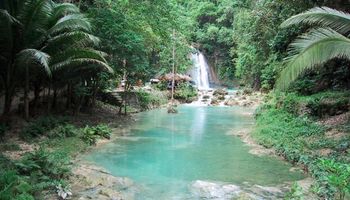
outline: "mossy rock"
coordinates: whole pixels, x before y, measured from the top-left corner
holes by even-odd
[[[226,90],[222,89],[218,89],[214,91],[213,94],[215,96],[224,96],[228,94],[228,92]]]

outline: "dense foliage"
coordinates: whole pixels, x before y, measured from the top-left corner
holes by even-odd
[[[349,121],[333,126],[321,125],[327,117],[342,116],[350,111],[350,63],[349,59],[350,7],[348,0],[292,0],[288,1],[266,0],[59,0],[1,0],[0,5],[0,95],[2,115],[0,119],[0,142],[11,127],[8,119],[15,107],[23,114],[29,124],[19,131],[20,138],[26,141],[40,143],[40,148],[28,153],[15,163],[0,153],[0,182],[0,199],[33,199],[41,196],[45,190],[57,189],[68,196],[70,187],[64,182],[70,174],[68,163],[76,148],[83,149],[96,143],[98,138],[111,138],[111,129],[106,125],[75,127],[64,118],[46,116],[31,120],[30,116],[42,115],[42,110],[46,113],[73,111],[74,115],[84,109],[92,109],[98,97],[108,103],[114,102],[119,108],[119,114],[124,104],[125,112],[132,109],[127,100],[134,94],[142,111],[166,104],[169,80],[162,82],[153,88],[141,88],[149,79],[170,72],[173,63],[177,72],[187,74],[191,66],[190,54],[199,50],[205,55],[210,66],[211,82],[244,87],[243,94],[248,96],[255,90],[266,92],[282,88],[286,94],[276,91],[268,95],[267,102],[257,112],[257,129],[254,136],[262,145],[275,148],[277,152],[291,162],[301,165],[315,177],[316,183],[313,189],[323,199],[344,199],[350,190],[349,149]],[[187,82],[177,84],[174,97],[182,102],[190,102],[196,98],[197,90]],[[19,150],[20,146],[15,143],[0,143],[0,147],[1,151]],[[297,184],[286,197],[291,198],[302,198]],[[337,138],[327,135],[331,129],[345,134]],[[114,94],[122,79],[124,91]]]
[[[0,27],[1,31],[0,42],[1,46],[0,57],[1,66],[0,79],[5,98],[4,103],[4,115],[10,112],[12,100],[19,93],[23,93],[25,117],[29,118],[29,92],[33,90],[34,96],[33,103],[33,107],[36,107],[42,92],[48,89],[46,102],[49,108],[51,103],[50,90],[53,89],[53,106],[55,106],[59,90],[65,90],[67,93],[67,107],[71,106],[71,102],[75,103],[75,107],[79,110],[83,102],[89,103],[91,99],[83,99],[86,97],[93,97],[99,82],[99,73],[106,72],[112,73],[113,71],[108,65],[105,59],[105,53],[96,50],[99,39],[89,33],[93,30],[88,18],[80,12],[79,8],[72,4],[64,3],[55,3],[50,0],[29,0],[21,1],[5,0],[0,5]]]
[[[72,195],[68,180],[71,176],[71,159],[80,152],[85,150],[90,145],[94,145],[99,138],[110,138],[112,130],[108,125],[102,124],[95,126],[87,126],[83,128],[79,128],[69,123],[68,118],[42,117],[30,123],[23,129],[22,134],[28,137],[42,136],[40,140],[36,139],[39,148],[26,153],[18,160],[12,160],[0,153],[0,199],[8,200],[17,199],[24,199],[28,200],[37,199],[46,199],[48,194],[57,193],[61,200]],[[20,151],[21,147],[17,144],[13,143],[0,143],[0,148],[3,152]]]
[[[264,104],[256,113],[257,121],[257,127],[253,134],[254,138],[261,144],[267,147],[276,149],[277,153],[281,155],[291,162],[300,165],[317,180],[312,189],[317,195],[325,199],[344,199],[344,195],[348,194],[350,181],[349,164],[349,155],[347,149],[350,147],[349,136],[350,131],[348,122],[334,126],[316,123],[326,115],[335,116],[348,111],[349,99],[349,92],[326,92],[308,96],[302,96],[295,94],[275,94],[269,97],[268,103]],[[337,133],[342,132],[337,138],[332,135],[332,131]]]

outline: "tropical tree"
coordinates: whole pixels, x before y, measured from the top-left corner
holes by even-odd
[[[312,26],[316,26],[316,28],[311,29],[308,33],[300,37],[292,43],[290,45],[289,52],[290,56],[286,58],[286,68],[281,73],[276,84],[278,89],[287,89],[289,85],[307,70],[315,68],[334,58],[341,58],[350,59],[350,40],[348,36],[350,32],[350,14],[326,7],[316,7],[305,12],[294,16],[285,21],[281,26],[284,27],[288,27],[294,25],[307,24]]]
[[[93,48],[99,43],[99,39],[89,33],[92,29],[88,19],[83,15],[75,5],[67,3],[63,3],[57,4],[50,0],[6,0],[0,6],[0,80],[3,85],[5,95],[4,110],[4,114],[10,112],[12,99],[18,87],[24,84],[24,99],[25,115],[27,119],[29,115],[29,101],[28,94],[31,82],[35,82],[35,100],[40,93],[40,87],[45,86],[50,89],[52,85],[58,86],[58,82],[72,83],[71,79],[77,79],[81,82],[90,80],[97,77],[98,72],[105,71],[109,72],[113,71],[108,65],[104,58],[105,54]],[[21,77],[25,77],[23,82]],[[77,85],[77,80],[73,82]]]

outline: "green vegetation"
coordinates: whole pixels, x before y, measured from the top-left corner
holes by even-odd
[[[90,145],[95,145],[98,138],[100,137],[108,139],[110,139],[112,130],[106,125],[102,124],[98,125],[93,127],[87,126],[82,130],[83,133],[81,139]]]
[[[287,60],[288,64],[287,68],[283,70],[277,84],[279,88],[283,88],[285,89],[289,86],[290,82],[294,81],[297,77],[308,69],[314,68],[318,65],[323,64],[332,59],[337,58],[350,58],[348,48],[350,41],[347,37],[341,34],[347,34],[350,29],[350,15],[334,9],[325,7],[321,8],[314,8],[304,13],[291,17],[282,24],[282,27],[287,27],[304,23],[311,25],[316,25],[320,27],[311,30],[308,34],[301,37],[290,45],[289,53],[290,55]]]
[[[190,103],[195,100],[196,100],[197,94],[197,90],[191,85],[187,83],[180,83],[176,89],[176,91],[174,95],[174,98],[183,102]]]
[[[34,91],[35,98],[33,104],[36,105],[40,96],[40,92],[45,88],[53,91],[53,99],[47,98],[47,103],[55,105],[57,101],[57,93],[59,89],[67,88],[70,92],[67,98],[71,99],[74,97],[75,108],[79,109],[82,103],[83,97],[87,95],[79,93],[79,88],[83,87],[90,92],[94,91],[100,78],[99,74],[104,72],[112,74],[113,70],[107,63],[104,53],[95,49],[100,40],[91,34],[92,26],[88,19],[85,15],[81,13],[78,7],[72,4],[62,3],[55,3],[50,0],[30,0],[20,1],[6,0],[0,4],[1,21],[0,19],[1,38],[0,69],[1,82],[5,97],[4,104],[4,114],[8,114],[11,110],[11,106],[13,98],[17,93],[18,89],[23,90],[24,108],[25,118],[29,119],[29,92]]]
[[[166,104],[168,99],[164,92],[153,90],[155,91],[149,92],[141,90],[140,90],[136,92],[138,99],[140,102],[141,111],[148,110],[154,108],[160,107],[162,105]]]
[[[61,198],[71,195],[70,187],[67,181],[71,175],[71,168],[72,166],[71,159],[79,153],[87,149],[89,145],[95,144],[98,138],[105,138],[110,139],[112,131],[108,125],[102,124],[95,126],[87,126],[84,128],[79,128],[69,123],[69,119],[62,117],[54,117],[50,116],[40,118],[28,124],[21,133],[31,138],[41,136],[47,136],[39,141],[37,140],[39,148],[24,154],[20,160],[11,160],[0,153],[0,168],[2,169],[0,173],[0,199],[8,200],[17,199],[44,199],[47,192],[56,191]],[[0,149],[4,151],[16,151],[21,150],[20,146],[14,143],[4,143],[0,145]],[[91,136],[93,136],[93,142],[91,142]]]
[[[44,134],[60,125],[61,125],[67,122],[67,119],[60,117],[47,116],[43,116],[32,122],[21,131],[21,137],[25,139],[31,139],[37,137],[44,136]]]
[[[240,84],[244,95],[249,95],[256,91],[267,93],[267,102],[256,111],[257,126],[254,136],[264,146],[275,149],[290,162],[303,166],[316,180],[314,190],[322,199],[343,199],[349,196],[350,126],[347,116],[350,110],[350,61],[349,57],[350,9],[348,0],[299,0],[287,1],[265,0],[138,0],[2,0],[0,4],[0,99],[2,115],[0,119],[0,151],[21,151],[21,145],[6,139],[19,136],[20,141],[35,144],[41,147],[27,153],[21,160],[13,161],[0,154],[0,195],[0,199],[27,199],[42,198],[44,191],[56,189],[61,197],[70,195],[70,188],[65,182],[71,171],[66,166],[72,156],[96,143],[99,138],[111,138],[111,129],[106,125],[91,126],[86,124],[77,127],[69,123],[71,117],[57,117],[63,115],[92,114],[98,103],[118,105],[120,114],[124,105],[124,113],[155,108],[166,103],[169,98],[167,82],[161,82],[152,89],[142,87],[151,79],[170,72],[173,63],[178,73],[187,74],[191,65],[190,54],[200,50],[209,62],[213,82],[220,82],[230,86]],[[188,81],[177,84],[174,97],[181,102],[190,102],[196,99],[198,91]],[[295,185],[286,199],[302,199],[299,187]],[[23,117],[29,124],[17,128],[16,117]],[[130,103],[131,94],[135,96],[137,103]],[[105,105],[105,109],[116,110],[112,105]],[[125,90],[116,92],[117,86]],[[223,99],[223,94],[217,97]]]
[[[318,195],[324,198],[331,199],[335,196],[340,196],[336,199],[344,199],[344,195],[348,193],[349,180],[349,159],[347,151],[350,146],[349,130],[343,129],[349,125],[350,121],[336,127],[322,125],[316,122],[325,115],[336,115],[347,111],[349,103],[343,99],[349,99],[349,92],[326,92],[308,96],[299,96],[295,94],[281,95],[274,94],[256,113],[257,121],[257,127],[253,134],[254,138],[261,144],[267,147],[276,149],[277,153],[293,163],[300,165],[316,179],[316,184],[313,189]],[[335,138],[326,134],[332,129],[345,131],[345,134]],[[327,107],[323,102],[327,102]],[[339,106],[344,104],[348,106]]]

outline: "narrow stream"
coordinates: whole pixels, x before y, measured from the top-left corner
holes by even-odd
[[[90,153],[85,159],[105,168],[117,177],[129,177],[138,187],[130,197],[130,199],[199,199],[200,194],[192,189],[198,180],[207,182],[233,184],[242,187],[249,185],[274,186],[289,181],[295,181],[304,178],[302,174],[297,172],[290,172],[290,165],[277,159],[269,157],[259,157],[249,153],[249,148],[239,138],[229,135],[230,132],[244,129],[251,126],[254,122],[253,118],[246,114],[252,110],[238,107],[208,107],[180,106],[178,114],[167,114],[166,110],[161,109],[140,113],[135,124],[128,135],[120,137],[114,141]],[[120,193],[130,193],[127,188]]]

